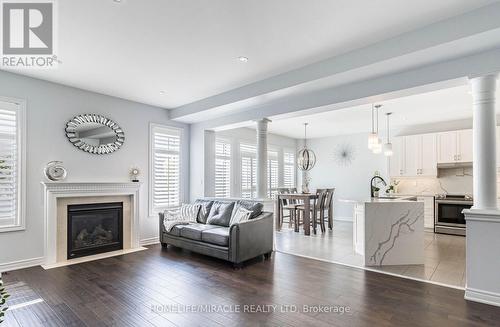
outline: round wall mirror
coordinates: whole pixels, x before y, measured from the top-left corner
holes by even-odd
[[[83,114],[75,117],[66,124],[66,135],[71,143],[76,147],[86,152],[97,154],[108,154],[116,151],[124,144],[124,132],[117,123],[101,115],[93,114]]]

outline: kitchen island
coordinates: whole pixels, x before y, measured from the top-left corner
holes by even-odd
[[[345,202],[354,202],[353,239],[355,252],[364,256],[364,262],[365,266],[424,264],[424,203],[416,201],[415,197],[396,197],[394,198],[371,198],[364,200],[341,200]]]

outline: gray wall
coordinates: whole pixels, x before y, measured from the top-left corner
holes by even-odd
[[[62,160],[68,171],[68,182],[128,181],[128,169],[135,165],[141,168],[140,179],[143,183],[140,196],[140,234],[141,240],[157,237],[158,226],[156,217],[148,217],[148,174],[149,126],[150,122],[180,127],[186,129],[184,135],[184,150],[182,181],[183,198],[188,200],[189,188],[189,126],[168,120],[168,111],[163,109],[48,82],[0,71],[0,96],[18,98],[27,100],[27,178],[26,231],[0,233],[0,264],[35,258],[43,256],[43,241],[44,237],[42,191],[40,182],[44,180],[43,169],[46,163],[52,160]],[[104,115],[116,121],[124,130],[126,139],[123,147],[114,154],[100,156],[92,155],[76,149],[65,137],[64,128],[67,121],[76,115],[83,113],[96,113]]]

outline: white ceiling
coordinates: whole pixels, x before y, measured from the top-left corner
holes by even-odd
[[[469,86],[459,86],[442,90],[394,99],[382,102],[383,107],[379,111],[379,124],[381,133],[385,135],[386,127],[386,112],[392,112],[390,119],[391,131],[400,130],[411,126],[459,120],[472,117],[472,99]],[[301,139],[304,135],[304,122],[309,123],[307,134],[309,138],[315,138],[347,134],[365,133],[371,131],[371,105],[362,105],[353,107],[330,111],[316,114],[285,119],[274,119],[269,125],[269,132],[275,134]],[[496,97],[500,97],[500,89]],[[500,105],[497,110],[500,114]]]
[[[412,1],[390,0],[369,1],[363,0],[317,0],[313,1],[293,0],[248,1],[234,0],[158,0],[122,0],[120,4],[110,0],[75,0],[71,1],[58,1],[59,15],[59,42],[58,56],[62,63],[57,70],[15,71],[31,76],[123,98],[167,108],[173,108],[333,56],[389,38],[497,1],[493,0],[428,0]],[[245,64],[236,59],[245,55],[250,60]]]

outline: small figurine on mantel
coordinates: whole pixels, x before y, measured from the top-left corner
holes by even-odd
[[[132,182],[139,182],[138,176],[140,175],[140,172],[139,168],[136,167],[132,167],[129,172],[130,177]]]

